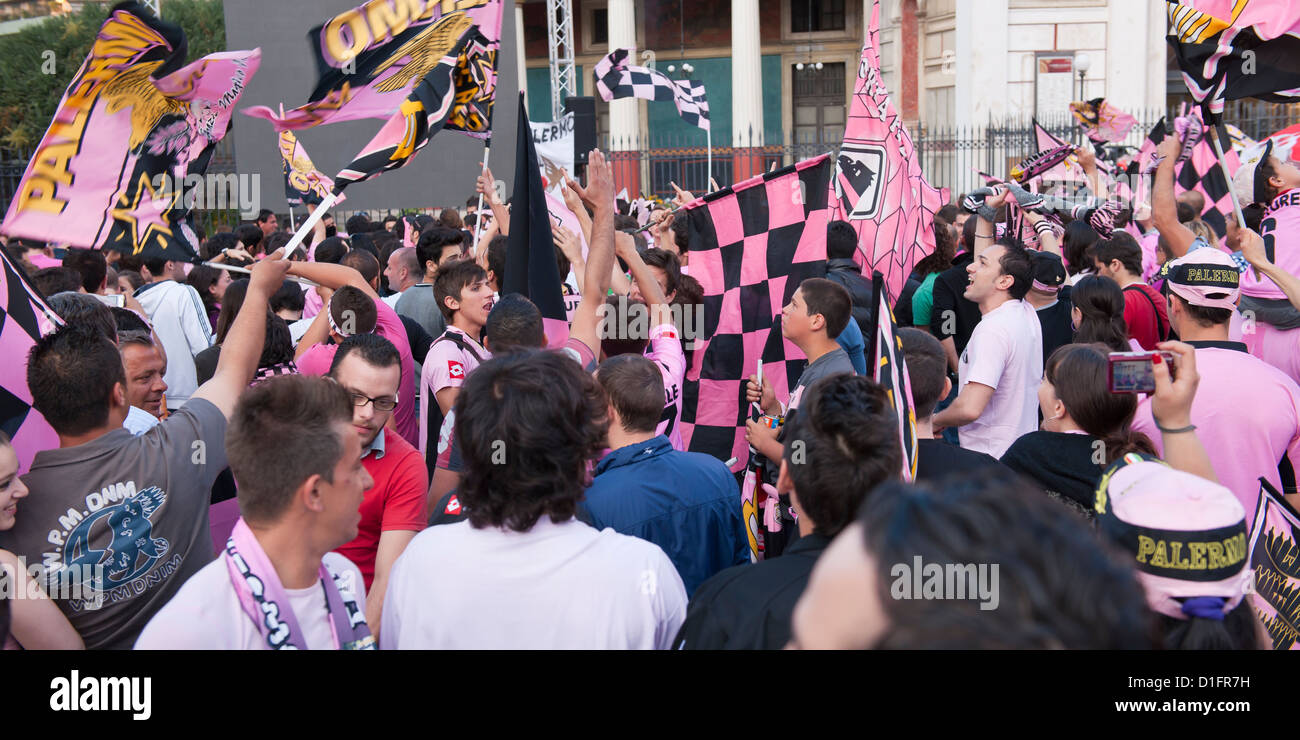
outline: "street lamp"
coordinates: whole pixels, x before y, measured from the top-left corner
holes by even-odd
[[[1075,66],[1079,73],[1080,82],[1079,87],[1079,100],[1085,100],[1084,89],[1084,81],[1086,73],[1090,67],[1090,57],[1085,53],[1078,53],[1075,58]]]

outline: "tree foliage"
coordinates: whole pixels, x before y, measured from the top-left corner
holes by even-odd
[[[44,134],[66,89],[88,54],[96,33],[107,17],[112,5],[86,3],[79,13],[53,17],[13,34],[0,37],[0,135],[0,146],[26,150],[34,148]],[[182,27],[187,37],[187,63],[210,53],[226,50],[224,18],[221,0],[163,0],[162,11],[165,19]]]

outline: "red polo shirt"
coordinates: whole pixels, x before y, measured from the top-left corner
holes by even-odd
[[[419,452],[400,435],[384,428],[363,457],[363,465],[374,481],[374,486],[366,491],[360,508],[361,520],[357,538],[335,550],[358,566],[363,576],[368,594],[373,582],[377,549],[382,532],[398,530],[421,531],[427,526],[426,501],[428,481],[425,463]]]

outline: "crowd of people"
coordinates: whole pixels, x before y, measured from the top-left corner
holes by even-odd
[[[26,366],[32,404],[57,432],[58,448],[39,451],[25,475],[7,438],[0,445],[0,574],[22,598],[0,599],[0,636],[8,648],[215,649],[607,648],[612,649],[946,648],[1262,648],[1271,644],[1249,601],[1248,535],[1262,478],[1292,498],[1300,439],[1300,261],[1286,246],[1300,169],[1270,153],[1242,167],[1233,183],[1253,221],[1217,236],[1173,190],[1178,136],[1166,137],[1149,207],[1107,222],[1022,208],[1032,241],[1000,228],[1017,189],[993,185],[939,211],[934,252],[917,264],[896,306],[918,435],[916,481],[908,483],[893,402],[868,371],[873,291],[856,262],[857,232],[844,221],[826,229],[826,275],[802,281],[780,314],[780,331],[808,362],[786,398],[756,374],[743,392],[764,414],[744,430],[780,507],[762,561],[754,563],[738,478],[722,460],[686,449],[680,428],[690,347],[672,308],[700,304],[685,221],[663,207],[638,220],[617,202],[611,165],[592,151],[584,185],[568,180],[564,198],[582,233],[555,225],[554,248],[568,307],[568,338],[558,342],[529,298],[503,292],[510,218],[486,171],[467,206],[432,216],[323,220],[287,258],[289,238],[272,213],[202,241],[202,259],[246,271],[70,248],[59,261],[48,246],[15,240],[6,246],[65,323],[35,343]],[[1152,351],[1153,393],[1114,393],[1108,385],[1111,353]],[[928,568],[992,568],[992,584],[955,596],[932,584]],[[650,317],[645,333],[608,332],[600,321],[637,308]],[[1094,159],[1081,159],[1104,198]]]

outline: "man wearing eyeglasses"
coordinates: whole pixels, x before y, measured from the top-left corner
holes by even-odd
[[[394,563],[417,533],[424,528],[426,520],[427,473],[420,452],[389,427],[398,401],[402,367],[399,350],[387,339],[371,332],[345,337],[334,356],[329,375],[348,392],[353,406],[352,429],[360,438],[363,448],[362,463],[375,484],[364,493],[357,539],[335,550],[358,566],[365,582],[367,624],[377,633],[389,574]]]

